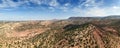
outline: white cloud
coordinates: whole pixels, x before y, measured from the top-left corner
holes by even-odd
[[[66,4],[63,5],[65,6],[70,6],[71,4],[70,3],[66,3]]]
[[[79,5],[79,7],[85,6],[86,7],[97,7],[103,5],[104,0],[103,2],[103,0],[99,0],[99,2],[95,2],[98,0],[86,0],[86,1]]]
[[[58,4],[57,0],[51,0],[51,3],[50,1],[49,5],[54,7],[59,6],[59,2]]]
[[[42,1],[44,0],[29,0],[27,1],[32,2],[38,4],[42,4]]]
[[[33,4],[39,5],[44,4],[49,5],[53,7],[58,7],[59,6],[59,2],[58,4],[57,0],[20,0],[17,2],[15,2],[11,0],[2,0],[3,3],[0,4],[0,8],[5,8],[14,7],[15,8],[16,7],[29,5],[26,7],[30,7],[28,6],[32,4],[29,3],[35,3]]]
[[[67,12],[69,10],[69,7],[72,5],[70,3],[67,3],[61,6],[57,1],[57,0],[51,0],[51,2],[49,4],[51,7],[48,8],[53,10],[52,11],[55,11],[55,9],[60,9],[61,11]],[[52,7],[52,8],[51,8]]]
[[[19,0],[18,2],[15,2],[11,0],[2,0],[3,3],[0,4],[0,8],[1,8],[14,7],[16,7],[27,4],[29,5],[29,1],[30,2],[40,5],[38,4],[46,3],[46,0],[22,0],[24,1]]]
[[[106,9],[98,8],[94,7],[96,8],[91,8],[86,11],[85,14],[87,16],[103,16],[107,14],[105,10]]]
[[[55,11],[55,8],[53,7],[49,7],[50,11],[53,12]]]
[[[120,15],[120,11],[118,10],[120,10],[120,6],[115,6],[111,7],[105,7],[103,8],[99,7],[89,8],[85,10],[83,10],[79,8],[74,8],[73,11],[76,12],[81,15],[86,16],[102,16],[115,15]]]
[[[119,9],[120,7],[118,6],[113,6],[113,9]]]
[[[1,1],[4,2],[0,4],[0,8],[3,8],[8,6],[6,1],[4,0]]]
[[[0,4],[0,8],[4,8],[13,7],[17,7],[23,4],[23,2],[18,1],[20,2],[14,2],[11,0],[2,0],[3,3]]]
[[[86,16],[101,16],[114,15],[119,15],[120,11],[118,10],[120,10],[120,6],[116,6],[108,7],[99,7],[104,4],[103,3],[104,0],[102,0],[99,2],[95,2],[95,0],[87,0],[87,1],[83,3],[77,7],[76,7],[73,9],[71,10],[74,12],[76,12],[81,15]],[[82,6],[86,6],[86,9],[81,8]],[[88,7],[91,6],[93,7]]]
[[[68,8],[64,6],[64,7],[59,8],[61,9],[65,12],[68,11]]]
[[[10,0],[6,0],[7,3],[9,7],[16,7],[21,5],[21,2],[14,2]]]
[[[106,10],[107,10],[109,14],[116,15],[120,15],[120,11],[118,10],[120,10],[120,6],[114,6],[110,8],[106,8]]]
[[[71,10],[74,12],[76,12],[81,13],[85,11],[80,8],[76,7]]]
[[[45,4],[51,6],[47,8],[51,9],[49,10],[56,11],[54,10],[59,9],[66,12],[67,11],[71,11],[76,12],[85,16],[101,16],[105,15],[103,16],[108,15],[114,14],[112,15],[117,14],[119,14],[120,13],[119,9],[120,11],[120,5],[113,6],[111,7],[105,7],[101,8],[100,6],[102,6],[104,2],[104,0],[100,0],[99,2],[96,2],[96,0],[87,0],[83,3],[78,5],[79,6],[74,6],[73,10],[72,8],[71,10],[70,8],[72,4],[69,3],[69,2],[65,4],[62,6],[56,1],[58,0],[22,0],[24,1],[19,0],[18,2],[14,2],[11,0],[2,0],[3,2],[4,3],[0,4],[0,8],[5,8],[12,7],[16,8],[20,6],[25,5],[25,4],[30,5],[30,1],[31,2],[38,5]],[[86,9],[80,8],[84,6]],[[120,0],[117,2],[119,2],[119,5],[120,3],[119,1],[120,1]]]

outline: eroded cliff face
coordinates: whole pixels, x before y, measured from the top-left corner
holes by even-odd
[[[5,34],[4,37],[0,36],[0,48],[119,48],[120,46],[120,41],[119,30],[112,26],[111,28],[111,26],[107,26],[101,27],[97,24],[97,25],[92,23],[88,23],[80,24],[69,23],[68,21],[61,21],[57,22],[49,22],[49,24],[43,24],[43,22],[37,22],[21,23],[15,23],[5,24],[3,27],[2,25],[0,30]],[[6,31],[3,30],[8,30]],[[46,21],[45,23],[47,23]]]

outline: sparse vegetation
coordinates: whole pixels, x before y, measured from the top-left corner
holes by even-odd
[[[24,22],[10,22],[4,23],[6,22],[2,23],[1,21],[0,26],[0,48],[119,48],[120,42],[119,43],[120,37],[119,35],[120,31],[119,20],[111,20],[113,21],[107,20],[98,21],[88,22],[84,23],[77,20],[76,22],[75,20],[76,23],[73,22],[75,21],[71,21],[69,24],[69,21],[59,20],[61,21],[56,21],[46,26],[46,25],[41,24],[41,22],[30,23]],[[19,36],[21,37],[15,36],[12,37],[7,35],[11,34],[16,33],[21,33],[21,32],[27,35],[25,36]],[[41,27],[43,31],[43,28],[46,29],[45,31],[41,33],[42,32],[38,29],[41,29]],[[27,34],[26,34],[25,31],[31,32]],[[108,22],[109,21],[111,22]],[[106,23],[107,22],[109,23]]]

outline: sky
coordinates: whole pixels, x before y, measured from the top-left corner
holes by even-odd
[[[89,16],[96,17],[101,17],[111,15],[120,15],[120,0],[0,0],[0,20],[43,20],[58,19],[65,19],[71,17],[77,16],[84,17],[91,17]]]

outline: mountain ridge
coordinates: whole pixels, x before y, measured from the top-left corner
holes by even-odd
[[[87,20],[85,19],[90,20],[96,20],[109,19],[120,19],[120,15],[110,15],[112,16],[100,17],[69,17],[68,20]]]

